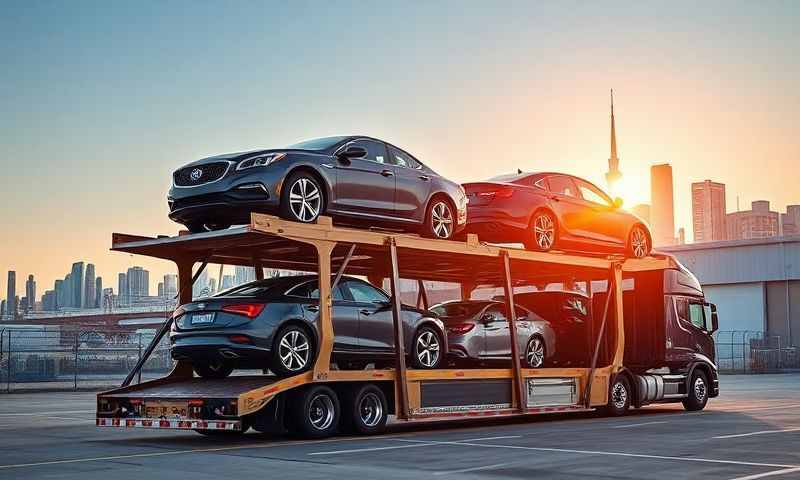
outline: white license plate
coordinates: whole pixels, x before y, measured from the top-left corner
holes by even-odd
[[[204,313],[202,314],[192,314],[191,319],[191,325],[197,325],[208,324],[213,323],[214,319],[214,313]]]

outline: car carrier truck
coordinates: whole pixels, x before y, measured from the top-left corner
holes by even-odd
[[[536,252],[485,244],[470,234],[465,242],[427,239],[415,235],[353,229],[333,225],[327,216],[312,224],[294,223],[254,212],[249,225],[219,231],[155,238],[118,234],[112,235],[112,250],[174,261],[179,272],[179,304],[191,302],[193,283],[208,263],[253,266],[259,279],[266,267],[319,273],[319,302],[317,359],[308,371],[284,379],[271,375],[234,375],[220,379],[195,378],[191,364],[179,359],[166,377],[135,384],[131,383],[163,337],[170,331],[172,319],[167,320],[121,387],[98,394],[96,424],[105,427],[183,429],[206,433],[241,433],[251,428],[263,432],[288,432],[311,438],[330,436],[340,430],[369,435],[384,430],[389,414],[401,422],[449,418],[518,416],[559,412],[583,412],[600,409],[611,415],[623,415],[630,408],[657,402],[682,402],[688,410],[700,410],[719,390],[712,335],[717,323],[715,307],[705,302],[699,282],[672,257],[656,254],[640,259],[559,252]],[[407,368],[401,322],[400,279],[459,283],[463,299],[484,286],[499,291],[509,313],[509,340],[513,352],[506,368],[454,368],[422,370]],[[394,323],[395,358],[392,368],[344,370],[331,363],[333,336],[331,289],[344,274],[363,276],[376,285],[388,278]],[[586,333],[560,340],[585,346],[585,362],[537,369],[522,368],[516,342],[515,302],[526,303],[527,292],[556,284],[569,289],[578,284],[589,300]],[[428,307],[423,287],[417,296],[423,307]]]

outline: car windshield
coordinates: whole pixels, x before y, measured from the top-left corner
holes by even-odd
[[[486,305],[486,303],[480,302],[478,303],[450,303],[438,305],[431,308],[431,311],[441,317],[468,317],[473,316],[480,312]]]
[[[312,150],[319,151],[326,150],[334,146],[349,137],[345,136],[333,136],[329,137],[317,138],[303,141],[290,145],[286,148],[295,149]]]

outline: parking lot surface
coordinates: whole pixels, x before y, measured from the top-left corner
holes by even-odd
[[[592,414],[535,416],[520,420],[440,422],[417,425],[393,424],[385,435],[370,437],[337,437],[325,440],[307,441],[250,433],[237,438],[205,437],[192,432],[94,427],[95,396],[91,393],[41,393],[0,395],[0,479],[22,478],[97,479],[171,479],[177,476],[194,480],[227,478],[338,479],[451,478],[530,478],[717,479],[800,478],[800,374],[722,376],[720,398],[712,399],[704,412],[686,413],[680,404],[646,407],[621,418],[600,418]]]

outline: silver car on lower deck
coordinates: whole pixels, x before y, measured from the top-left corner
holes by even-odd
[[[475,361],[484,363],[510,360],[511,352],[508,316],[506,306],[503,302],[492,300],[445,301],[430,308],[446,326],[450,360],[457,364],[463,361]],[[516,306],[517,343],[524,368],[540,368],[548,365],[555,354],[556,343],[555,334],[549,322],[524,307]]]

